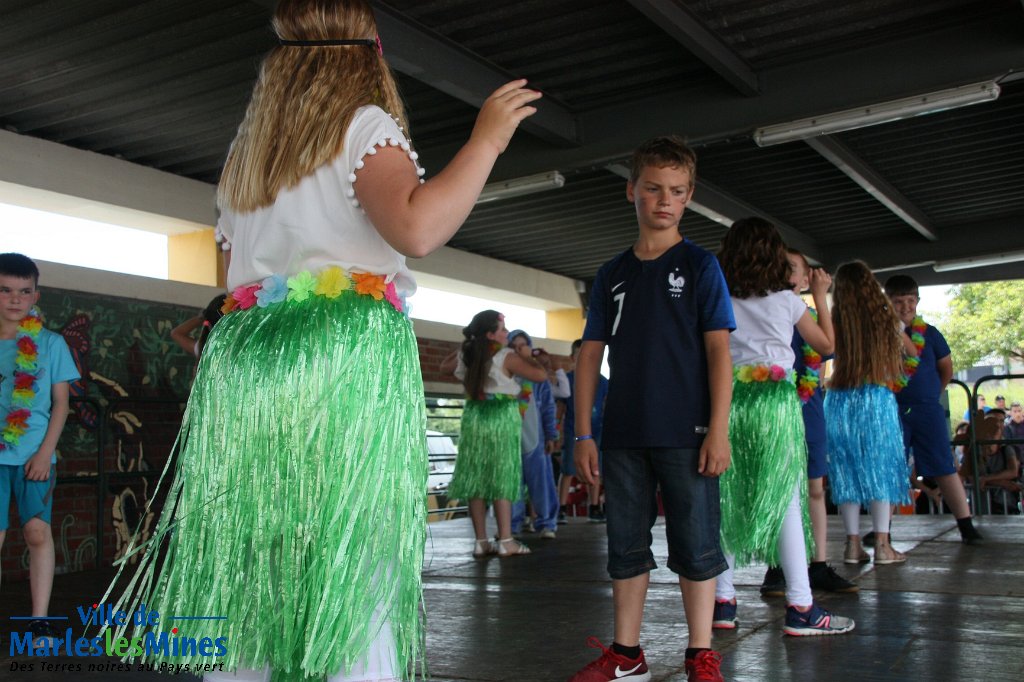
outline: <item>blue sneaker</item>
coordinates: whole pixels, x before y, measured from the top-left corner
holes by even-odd
[[[716,599],[714,607],[712,629],[725,629],[729,630],[738,628],[737,609],[737,604],[735,600],[720,600]]]
[[[785,623],[783,629],[785,634],[793,636],[814,636],[843,634],[851,631],[856,627],[853,619],[832,614],[816,605],[812,604],[811,608],[804,614],[792,606],[787,606]]]

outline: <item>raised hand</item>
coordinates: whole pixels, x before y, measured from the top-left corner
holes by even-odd
[[[832,279],[828,272],[821,268],[812,268],[810,275],[810,288],[813,294],[818,294],[822,295],[827,293],[832,283]]]
[[[479,113],[470,139],[479,141],[492,146],[498,154],[504,152],[512,136],[520,123],[526,118],[536,113],[537,109],[528,104],[542,97],[542,93],[525,88],[526,79],[520,79],[505,84],[492,93],[484,102]]]

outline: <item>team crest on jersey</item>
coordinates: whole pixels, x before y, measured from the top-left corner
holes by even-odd
[[[685,284],[685,277],[681,275],[677,275],[673,273],[669,273],[668,278],[669,287],[668,291],[673,298],[678,298],[682,295],[682,290]],[[676,268],[674,272],[678,272],[678,268]]]

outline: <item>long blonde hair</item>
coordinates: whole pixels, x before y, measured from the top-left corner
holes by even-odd
[[[244,118],[229,151],[218,190],[218,205],[236,212],[246,212],[270,205],[280,190],[295,186],[300,179],[335,158],[343,149],[345,133],[356,109],[374,103],[407,125],[405,113],[394,78],[383,56],[372,46],[354,45],[350,46],[277,46],[265,57]],[[378,30],[368,0],[280,0],[271,25],[280,40],[376,39]]]
[[[889,385],[902,375],[902,347],[900,322],[883,290],[866,264],[860,260],[842,264],[835,274],[832,317],[836,337],[835,350],[836,361],[830,384],[830,388],[847,389],[870,383]]]

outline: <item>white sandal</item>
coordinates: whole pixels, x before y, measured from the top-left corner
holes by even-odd
[[[476,540],[472,556],[478,559],[493,555],[498,553],[498,549],[495,545],[495,543],[488,539],[484,539],[480,540]]]
[[[529,547],[512,537],[504,539],[499,539],[497,543],[497,552],[500,558],[518,555],[526,555],[532,553]]]

